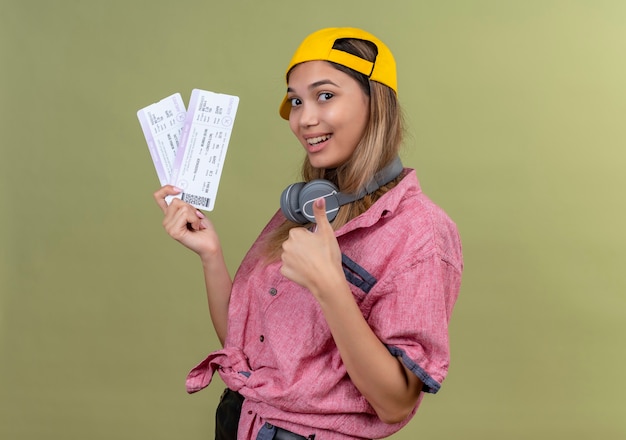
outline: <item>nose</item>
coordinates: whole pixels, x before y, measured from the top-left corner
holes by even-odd
[[[300,116],[300,125],[304,127],[308,127],[313,126],[318,124],[319,120],[317,107],[312,103],[303,104],[301,109]]]

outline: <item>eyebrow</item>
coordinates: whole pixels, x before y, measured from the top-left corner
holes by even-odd
[[[324,80],[317,81],[313,83],[308,86],[308,90],[312,90],[316,88],[321,86],[330,84],[336,87],[340,87],[340,86],[328,79],[324,79]],[[287,93],[295,91],[292,88],[288,87],[287,89]]]

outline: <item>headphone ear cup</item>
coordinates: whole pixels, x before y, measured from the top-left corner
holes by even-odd
[[[280,206],[283,213],[286,218],[291,221],[300,224],[304,224],[308,222],[307,218],[302,215],[300,210],[299,199],[300,193],[305,184],[304,182],[299,182],[288,186],[281,195],[280,202]]]
[[[313,202],[321,197],[325,198],[326,206],[326,214],[330,223],[336,217],[339,207],[339,202],[336,195],[339,191],[337,187],[331,182],[323,179],[317,179],[309,182],[300,190],[299,201],[300,211],[307,221],[315,222],[313,210]]]

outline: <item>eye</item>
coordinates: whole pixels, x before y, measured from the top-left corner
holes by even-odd
[[[331,99],[334,96],[333,93],[328,92],[324,92],[320,94],[318,98],[321,101],[327,101]]]
[[[301,104],[303,102],[298,98],[290,98],[289,100],[291,104],[292,107],[295,107]]]

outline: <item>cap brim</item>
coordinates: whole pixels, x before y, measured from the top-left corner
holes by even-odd
[[[279,108],[279,113],[282,118],[286,120],[289,120],[290,113],[291,109],[291,105],[286,95]]]

